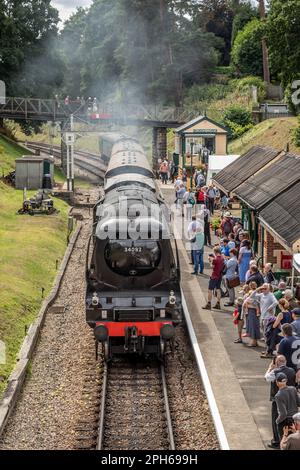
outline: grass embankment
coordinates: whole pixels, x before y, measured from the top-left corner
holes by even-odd
[[[6,344],[6,364],[0,366],[0,397],[5,387],[7,379],[15,364],[16,356],[25,336],[25,330],[35,319],[42,303],[42,288],[45,289],[45,297],[50,292],[56,273],[56,260],[62,261],[66,246],[68,205],[55,198],[55,206],[60,212],[57,216],[43,217],[20,216],[16,214],[22,205],[23,193],[12,188],[0,181],[0,331],[0,339]],[[14,159],[25,152],[19,147],[6,142],[0,136],[0,145],[2,149],[0,156],[0,166],[8,171],[14,169]],[[28,196],[35,193],[28,191]]]
[[[241,154],[247,152],[253,145],[260,145],[272,147],[279,150],[286,149],[287,144],[289,144],[290,152],[298,154],[300,153],[300,147],[297,147],[293,142],[293,132],[297,125],[297,117],[291,117],[289,118],[279,118],[266,120],[254,127],[243,135],[242,137],[231,142],[228,149],[230,154]]]

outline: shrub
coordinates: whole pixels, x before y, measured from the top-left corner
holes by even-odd
[[[251,92],[251,87],[253,86],[257,87],[258,93],[258,102],[262,101],[266,98],[267,90],[267,85],[265,81],[259,77],[255,76],[247,76],[243,78],[236,80],[232,80],[231,84],[239,93],[244,94],[250,94]]]
[[[254,125],[251,123],[248,124],[244,126],[242,126],[231,121],[227,121],[226,125],[228,129],[229,133],[229,139],[232,140],[236,139],[240,137],[246,132],[251,129]]]
[[[249,124],[252,123],[252,118],[251,113],[249,109],[242,106],[236,105],[232,105],[225,109],[223,117],[224,122],[229,121],[233,122],[239,125],[244,126]]]
[[[298,116],[298,126],[293,132],[293,141],[296,146],[300,147],[300,116]]]
[[[251,113],[249,109],[238,105],[232,105],[225,110],[223,116],[223,122],[228,129],[229,133],[229,138],[234,139],[239,137],[247,131],[253,127],[252,117]]]

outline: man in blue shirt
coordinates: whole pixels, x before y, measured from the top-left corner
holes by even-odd
[[[204,236],[203,225],[198,221],[197,221],[195,216],[193,216],[192,221],[188,228],[189,236],[191,240],[192,253],[192,257],[194,264],[194,271],[190,274],[198,275],[198,273],[203,274],[204,266]]]
[[[279,345],[278,354],[286,357],[288,367],[292,367],[296,372],[300,367],[300,337],[293,335],[293,329],[291,324],[285,323],[282,327],[282,332],[283,336],[284,336]]]
[[[221,253],[227,258],[231,257],[230,256],[230,247],[228,246],[229,240],[225,238],[221,242]]]

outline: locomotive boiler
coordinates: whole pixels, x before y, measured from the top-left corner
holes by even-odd
[[[182,320],[182,310],[180,284],[180,269],[176,242],[172,235],[169,212],[157,186],[150,165],[142,147],[136,140],[122,136],[113,143],[104,185],[104,195],[94,209],[94,228],[88,255],[86,306],[86,321],[94,330],[95,339],[103,345],[106,360],[111,359],[114,355],[135,353],[160,357],[164,355],[166,343],[174,338],[175,328]]]

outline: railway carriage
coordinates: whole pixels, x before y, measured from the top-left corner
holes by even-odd
[[[182,321],[182,311],[180,287],[180,270],[178,257],[176,243],[172,236],[169,213],[157,187],[150,165],[141,145],[133,139],[121,136],[113,144],[104,184],[104,195],[94,209],[94,230],[91,239],[88,257],[86,306],[86,318],[88,323],[94,330],[96,340],[103,344],[107,360],[118,354],[138,353],[148,355],[163,356],[166,342],[173,339],[176,325]]]

